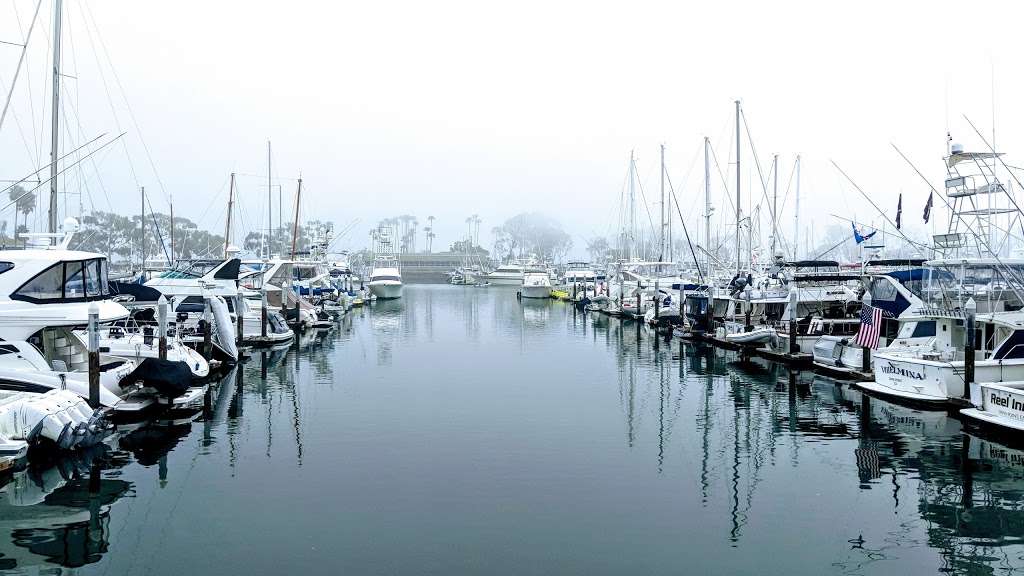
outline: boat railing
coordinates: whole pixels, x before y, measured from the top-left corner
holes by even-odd
[[[912,312],[916,315],[922,317],[937,318],[960,319],[964,319],[965,317],[964,311],[958,308],[954,309],[942,307],[923,307]]]

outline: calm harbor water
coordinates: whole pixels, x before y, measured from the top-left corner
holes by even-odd
[[[306,336],[294,347],[256,356],[217,385],[204,416],[183,425],[156,423],[121,432],[105,448],[71,458],[35,463],[0,487],[0,572],[99,574],[668,574],[689,573],[788,574],[1001,574],[1024,568],[1024,451],[965,431],[957,419],[865,398],[848,387],[807,373],[794,379],[783,369],[759,361],[741,362],[733,353],[657,340],[634,323],[575,313],[565,303],[517,301],[513,290],[409,285],[403,299],[356,311],[328,333]]]

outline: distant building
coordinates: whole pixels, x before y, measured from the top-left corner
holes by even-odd
[[[403,253],[399,255],[402,277],[403,281],[407,283],[448,283],[448,273],[462,266],[483,260],[487,261],[488,254],[485,250],[471,255],[461,252],[417,253]]]

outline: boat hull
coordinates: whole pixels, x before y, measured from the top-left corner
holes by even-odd
[[[964,365],[963,361],[947,362],[909,358],[880,353],[873,357],[874,382],[860,382],[857,386],[874,393],[917,402],[934,403],[947,403],[952,399],[964,398]],[[995,383],[1024,380],[1024,360],[1004,360],[988,360],[976,362],[974,381],[982,383]]]
[[[514,277],[516,276],[494,276],[490,275],[485,278],[491,285],[512,286],[520,286],[522,283],[522,276]]]
[[[551,286],[523,286],[521,291],[522,297],[526,298],[543,299],[548,299],[551,295]]]
[[[401,283],[371,283],[368,286],[371,293],[379,299],[396,299],[401,298],[402,294],[403,286]]]
[[[1024,431],[1024,382],[1007,382],[1003,383],[984,383],[973,385],[971,390],[972,402],[978,407],[961,410],[961,414],[977,422],[1009,430]]]

